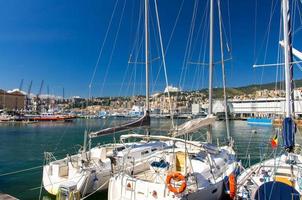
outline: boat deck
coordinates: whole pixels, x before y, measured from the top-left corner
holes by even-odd
[[[151,170],[147,170],[142,172],[135,175],[134,177],[140,180],[151,182],[158,182],[160,183],[165,182],[166,174],[167,176],[168,171],[164,171],[156,172],[156,171],[149,169]]]

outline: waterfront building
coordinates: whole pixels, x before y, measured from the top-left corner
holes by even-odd
[[[0,90],[0,109],[15,110],[23,110],[25,106],[26,96],[26,95],[21,92],[22,91],[16,90],[15,90],[7,92],[4,90]]]
[[[276,118],[284,116],[285,110],[285,98],[261,98],[257,99],[234,100],[230,100],[231,106],[231,111],[235,118],[261,117],[272,117]],[[297,99],[294,103],[295,110],[295,114],[298,118],[302,117],[302,99]]]

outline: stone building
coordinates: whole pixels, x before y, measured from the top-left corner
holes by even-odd
[[[9,93],[5,91],[0,89],[0,109],[15,110],[23,110],[25,106],[26,96],[22,93],[19,91],[13,91]]]

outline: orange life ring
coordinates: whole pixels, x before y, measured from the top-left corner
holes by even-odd
[[[236,195],[237,189],[236,178],[234,174],[235,173],[233,173],[229,175],[229,191],[230,191],[229,195],[231,199],[234,199]]]
[[[172,192],[177,194],[181,193],[185,190],[187,185],[186,186],[186,181],[184,176],[181,173],[177,172],[172,172],[168,174],[166,179],[166,183],[168,187],[168,189]],[[171,181],[172,179],[177,181],[181,181],[182,183],[180,187],[176,187],[172,186]]]

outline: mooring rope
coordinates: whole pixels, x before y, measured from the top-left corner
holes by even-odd
[[[15,171],[6,173],[0,174],[0,177],[5,176],[11,175],[23,172],[30,171],[36,169],[44,167],[41,165],[42,166],[37,166],[25,169]]]

